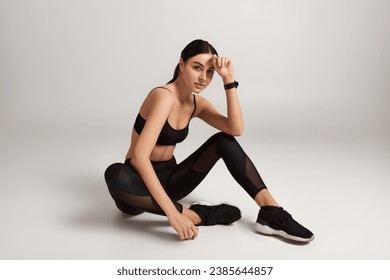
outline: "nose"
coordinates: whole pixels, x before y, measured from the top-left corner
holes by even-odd
[[[200,82],[204,82],[206,79],[206,72],[202,71],[199,75],[199,80]]]

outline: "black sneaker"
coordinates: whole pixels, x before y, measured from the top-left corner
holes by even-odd
[[[300,242],[308,242],[314,240],[314,236],[312,232],[295,221],[290,214],[281,207],[269,206],[265,206],[260,209],[255,226],[256,231],[264,234],[271,235],[278,235],[284,238]]]
[[[203,220],[199,225],[207,226],[210,225],[223,224],[225,225],[233,223],[241,218],[241,213],[238,207],[223,203],[218,205],[210,205],[209,203],[201,202],[196,202],[191,205],[189,209],[193,210]]]

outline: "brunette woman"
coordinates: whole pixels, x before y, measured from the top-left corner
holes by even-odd
[[[201,182],[218,160],[222,158],[230,173],[241,187],[251,196],[260,208],[254,228],[260,233],[277,235],[300,242],[307,242],[314,239],[314,234],[294,220],[291,215],[280,206],[271,195],[255,167],[235,138],[243,133],[243,119],[237,91],[238,83],[234,77],[233,64],[230,58],[220,57],[212,45],[203,40],[194,40],[183,49],[172,80],[165,85],[154,88],[147,96],[140,109],[135,121],[131,137],[131,143],[124,162],[110,165],[105,172],[105,179],[110,193],[117,207],[124,213],[135,215],[145,212],[165,215],[181,240],[194,239],[198,234],[197,226],[233,223],[241,217],[240,209],[229,204],[209,205],[202,203],[194,203],[188,209],[177,202],[193,191]],[[192,118],[198,118],[221,131],[211,137],[199,148],[182,162],[177,163],[174,154],[175,146],[186,138],[189,130],[189,123]],[[211,83],[215,72],[222,78],[223,83],[221,87],[226,92],[227,116],[223,115],[205,98],[199,94]],[[224,189],[218,186],[221,198]]]

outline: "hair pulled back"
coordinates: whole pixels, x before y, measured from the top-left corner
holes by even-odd
[[[191,42],[182,50],[180,58],[185,62],[190,58],[199,54],[203,54],[208,53],[219,55],[215,49],[211,44],[206,41],[199,39],[197,39]],[[180,68],[179,64],[178,64],[175,69],[173,77],[168,83],[169,84],[175,81],[178,77],[180,73]]]

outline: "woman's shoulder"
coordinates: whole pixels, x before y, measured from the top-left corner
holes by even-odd
[[[196,105],[200,107],[207,106],[209,106],[207,105],[212,103],[207,99],[204,97],[200,95],[196,95]]]
[[[196,117],[198,117],[200,113],[206,109],[207,107],[212,106],[213,106],[211,102],[207,99],[204,97],[200,95],[196,95],[196,111],[194,115]]]
[[[159,86],[150,90],[150,91],[147,96],[147,98],[158,99],[162,98],[171,99],[173,100],[173,96],[172,91],[168,88],[163,86]]]
[[[160,85],[162,86],[157,86],[151,89],[149,93],[149,94],[152,93],[162,93],[169,94],[173,95],[171,94],[173,93],[171,88],[167,85]]]
[[[171,92],[168,90],[161,87],[155,87],[150,91],[145,99],[145,100],[141,109],[141,111],[147,110],[148,111],[158,105],[158,107],[166,107],[171,108],[174,104],[174,98]]]

